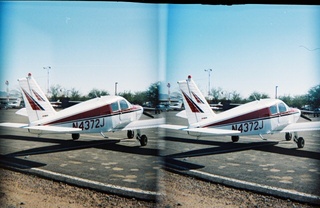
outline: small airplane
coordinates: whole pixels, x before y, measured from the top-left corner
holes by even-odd
[[[120,96],[103,96],[86,101],[57,112],[53,107],[30,73],[26,78],[18,79],[26,107],[16,112],[18,115],[28,116],[29,120],[29,124],[19,123],[0,123],[0,126],[26,129],[31,133],[39,134],[58,133],[71,133],[73,141],[79,139],[81,133],[100,133],[105,139],[106,137],[103,132],[127,131],[127,138],[134,138],[134,130],[137,130],[136,139],[140,141],[141,146],[147,145],[148,140],[146,135],[140,135],[140,129],[153,128],[164,123],[164,118],[154,119],[139,120],[143,113],[144,114],[152,118],[153,116],[144,112],[141,106],[130,104],[127,100]]]
[[[190,134],[198,137],[215,135],[218,136],[231,136],[232,142],[237,142],[242,135],[258,135],[263,139],[262,134],[285,133],[285,139],[289,142],[292,138],[297,144],[298,148],[303,148],[305,143],[303,138],[298,136],[298,131],[307,131],[320,130],[320,122],[308,122],[296,123],[300,116],[311,121],[309,118],[302,115],[300,110],[298,109],[288,107],[284,102],[278,99],[263,99],[247,103],[217,114],[215,114],[189,74],[188,80],[179,81],[178,83],[183,96],[184,105],[186,110],[179,113],[176,115],[188,119],[189,126],[175,125],[166,124],[159,126],[162,128],[186,131]]]

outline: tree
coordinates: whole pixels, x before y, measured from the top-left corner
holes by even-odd
[[[264,93],[260,93],[255,91],[249,96],[248,100],[251,101],[263,99],[265,98],[269,98],[270,97],[266,94]]]
[[[124,91],[126,92],[118,93],[118,95],[123,97],[131,103],[132,103],[134,99],[134,95],[135,94],[131,93],[131,91]]]
[[[309,105],[313,108],[316,108],[320,106],[320,85],[318,85],[314,87],[309,90],[307,96]]]
[[[301,108],[305,105],[307,104],[307,95],[296,95],[298,96],[294,96],[292,100],[292,102],[290,106],[292,107]]]
[[[88,93],[87,97],[90,99],[103,96],[108,95],[109,95],[108,91],[103,90],[99,90],[94,88],[95,89],[93,89]]]
[[[223,95],[223,91],[221,87],[217,87],[219,88],[212,88],[211,91],[211,95],[213,99],[211,100],[215,103],[218,103],[221,96],[222,93]]]
[[[229,93],[232,95],[232,99],[231,100],[230,98],[231,102],[236,103],[241,103],[242,99],[240,95],[241,94],[236,91],[231,92],[233,93]]]
[[[57,84],[58,85],[54,85],[50,87],[51,95],[51,101],[57,101],[59,98],[62,91],[62,87],[61,86]]]
[[[148,102],[147,97],[147,91],[142,91],[144,92],[136,92],[134,96],[134,99],[132,101],[133,104],[143,105],[147,100]]]
[[[160,83],[158,82],[151,84],[146,93],[146,95],[147,101],[151,102],[153,106],[156,106],[159,102],[159,93]]]
[[[78,89],[77,91],[75,88],[72,88],[70,91],[70,100],[77,101],[81,100],[81,95]]]
[[[282,100],[284,102],[289,106],[294,107],[293,105],[293,101],[294,99],[289,95],[285,95],[283,96],[279,96],[278,99]]]

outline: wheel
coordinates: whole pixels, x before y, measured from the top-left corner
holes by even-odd
[[[288,131],[285,135],[285,137],[286,141],[290,141],[292,138],[292,133],[288,133]]]
[[[72,134],[72,139],[74,140],[78,140],[80,138],[80,134],[78,133],[74,133],[76,134]]]
[[[304,147],[304,143],[305,143],[303,138],[301,137],[299,137],[297,142],[298,148],[303,148]]]
[[[127,138],[131,139],[134,138],[134,131],[132,130],[128,130],[127,133]]]
[[[232,142],[238,142],[239,140],[239,136],[231,136]]]
[[[140,142],[141,146],[146,146],[148,141],[147,136],[146,135],[142,135],[140,138]]]

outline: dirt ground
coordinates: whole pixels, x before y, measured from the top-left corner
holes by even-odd
[[[155,207],[163,208],[180,207],[282,207],[317,207],[287,200],[236,189],[217,184],[210,183],[176,174],[163,170],[160,171],[159,187],[161,193],[157,202],[144,201],[117,196],[77,187],[66,184],[45,179],[5,169],[0,169],[1,173],[1,181],[0,206],[4,208],[49,208],[68,207],[72,208],[91,207]]]

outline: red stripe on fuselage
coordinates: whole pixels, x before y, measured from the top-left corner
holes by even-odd
[[[287,116],[292,115],[297,113],[299,112],[293,109],[292,109],[289,111],[288,111],[281,113],[273,114],[271,115],[269,108],[265,108],[245,114],[228,119],[216,122],[217,123],[212,123],[208,125],[204,126],[205,127],[210,127],[226,125],[231,125],[237,123],[245,122],[255,120],[269,119],[277,117]]]
[[[140,110],[140,109],[134,106],[133,107],[128,109],[115,111],[113,112],[110,104],[87,111],[70,116],[58,120],[52,121],[42,125],[47,125],[63,123],[74,122],[72,121],[87,119],[101,117],[105,117],[122,114],[131,113]]]

